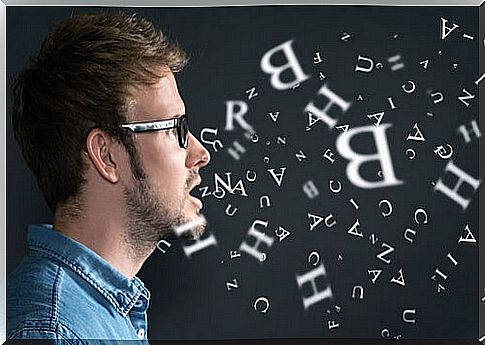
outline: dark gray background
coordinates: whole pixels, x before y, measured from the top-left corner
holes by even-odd
[[[175,242],[166,254],[156,252],[146,263],[139,275],[153,293],[149,315],[149,338],[154,339],[198,339],[284,337],[380,337],[383,328],[404,338],[476,338],[478,331],[478,244],[457,244],[466,223],[478,239],[478,199],[476,195],[466,212],[448,198],[432,191],[431,183],[441,177],[446,163],[432,152],[437,145],[451,143],[455,149],[454,163],[473,176],[478,176],[478,140],[466,145],[455,129],[479,116],[477,99],[467,108],[457,98],[463,88],[478,92],[473,82],[478,75],[478,7],[283,6],[223,8],[138,8],[133,10],[153,21],[191,53],[191,62],[178,79],[181,93],[191,116],[192,131],[198,136],[203,127],[217,128],[226,150],[235,139],[246,147],[246,152],[238,163],[225,151],[212,153],[212,164],[202,171],[203,183],[213,189],[214,173],[232,172],[233,180],[243,179],[249,196],[228,195],[222,201],[211,197],[204,198],[208,230],[217,236],[219,247],[206,249],[189,260],[183,254],[180,242]],[[330,131],[320,123],[306,133],[307,118],[302,109],[315,97],[322,83],[318,77],[319,70],[324,73],[330,88],[354,104],[338,123],[354,127],[371,124],[366,114],[387,111],[382,123],[393,123],[387,134],[396,175],[406,183],[397,187],[363,191],[352,186],[345,175],[346,161],[339,157],[333,165],[321,157],[326,148],[333,148],[339,131]],[[24,254],[26,226],[30,223],[50,222],[52,218],[14,143],[10,125],[10,94],[7,99],[7,273],[12,271]],[[53,24],[71,15],[72,7],[7,7],[7,86],[9,90],[14,76],[38,50],[43,39]],[[275,91],[258,65],[265,51],[290,39],[294,39],[293,47],[305,72],[313,77],[294,90]],[[267,235],[280,226],[292,232],[282,243],[276,240],[263,264],[244,254],[240,259],[230,260],[229,250],[238,249],[254,219],[269,220]],[[327,282],[331,284],[335,299],[317,304],[305,313],[301,299],[309,290],[297,288],[295,276],[311,270],[306,258],[312,250],[318,250],[327,270]],[[260,134],[259,143],[251,144],[239,129],[231,133],[224,132],[226,100],[246,100],[250,108],[246,118]],[[354,68],[359,54],[384,62],[389,57],[400,53],[407,68],[393,73],[387,66],[370,74],[355,73]],[[310,233],[306,212],[336,215],[337,225],[331,230],[321,226]],[[440,40],[440,16],[460,24],[461,28],[444,41]],[[446,290],[438,294],[431,276],[437,267],[447,272]],[[376,258],[382,241],[393,245],[392,263],[388,266]],[[256,313],[251,306],[258,296],[266,296],[272,302],[267,314]],[[311,178],[320,191],[319,198],[310,201],[302,191],[302,185]],[[430,217],[429,225],[416,226],[413,219],[414,209],[424,206]],[[424,143],[404,141],[416,121],[427,139]],[[278,188],[265,169],[287,167],[282,186]],[[393,216],[383,219],[377,203],[386,197],[394,204]],[[365,239],[352,238],[347,231],[358,216]],[[405,324],[400,317],[404,309],[416,309],[416,324]],[[339,179],[344,185],[343,191],[335,196],[328,189],[328,179]],[[369,138],[361,138],[354,143],[360,152],[371,151],[375,148]],[[406,288],[388,282],[402,266],[406,280]],[[440,90],[447,96],[444,102],[433,105],[427,90]],[[400,84],[412,79],[418,86],[412,95],[403,94]],[[364,285],[365,299],[351,299],[353,285]],[[416,242],[410,244],[402,238],[407,227],[417,230]],[[369,278],[367,269],[383,269],[382,275],[374,285]],[[271,208],[259,208],[259,196],[271,195]],[[251,184],[244,178],[247,168],[258,173],[257,181]],[[225,216],[224,210],[229,203],[240,209],[234,217]],[[255,85],[259,94],[255,99],[247,100],[245,91]],[[451,270],[446,254],[451,252],[460,264]],[[314,66],[312,57],[317,50],[325,58],[323,63]],[[227,292],[225,282],[238,279],[239,288]],[[309,159],[299,163],[294,154],[302,149]],[[281,114],[274,124],[266,113],[279,110]],[[391,95],[399,108],[391,111],[386,100]],[[417,157],[408,161],[406,148],[415,148]],[[328,330],[327,320],[339,322],[340,328]],[[339,40],[344,31],[353,35],[347,43]],[[287,145],[277,145],[278,134],[287,137]],[[374,246],[367,237],[374,232],[380,241]],[[430,67],[425,71],[418,63],[430,58]],[[357,212],[348,201],[352,197],[361,205]],[[464,32],[476,37],[472,42],[461,37]],[[74,11],[102,10],[83,7]],[[360,93],[366,101],[355,101]],[[431,110],[434,117],[425,116]],[[267,154],[269,163],[262,161]]]

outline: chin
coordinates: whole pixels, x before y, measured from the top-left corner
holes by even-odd
[[[200,212],[200,209],[197,209],[194,213],[194,215],[192,219],[199,219],[203,220],[203,223],[196,226],[195,228],[195,232],[197,235],[197,237],[201,237],[204,234],[206,227],[207,222],[204,215]]]
[[[199,225],[194,228],[194,239],[198,239],[198,238],[202,237],[205,232],[206,225]]]
[[[192,228],[192,231],[188,231],[184,237],[188,237],[192,239],[196,239],[201,237],[205,233],[206,223],[204,215],[201,212],[199,207],[195,207],[192,203],[188,203],[185,209],[183,219],[184,219],[183,223],[188,223],[196,220],[202,218],[205,223],[197,225]]]
[[[191,231],[186,231],[182,236],[182,238],[190,239],[192,240],[196,240],[203,236],[203,235],[205,232],[206,225],[204,224],[199,224],[192,228]],[[186,223],[187,222],[189,222],[195,219],[195,217],[191,219],[187,219]]]

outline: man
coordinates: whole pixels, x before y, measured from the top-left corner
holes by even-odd
[[[178,92],[174,74],[182,69],[186,61],[186,53],[176,44],[172,43],[151,23],[134,15],[79,14],[58,24],[44,41],[39,53],[17,78],[14,85],[13,124],[16,140],[29,167],[33,172],[49,206],[55,214],[54,225],[31,225],[28,230],[28,254],[8,280],[7,337],[12,338],[36,338],[66,340],[79,343],[84,339],[147,339],[147,321],[146,316],[150,295],[141,281],[135,276],[158,242],[173,233],[174,228],[197,219],[202,203],[188,193],[200,183],[199,170],[210,162],[210,154],[189,131],[184,103]],[[196,237],[203,232],[203,224],[193,231]]]

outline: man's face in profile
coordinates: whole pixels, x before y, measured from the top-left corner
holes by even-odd
[[[207,165],[210,159],[209,153],[189,131],[188,138],[188,145],[186,149],[179,145],[177,129],[170,129],[135,134],[135,143],[137,147],[141,167],[146,178],[140,179],[132,175],[124,187],[127,215],[128,230],[126,234],[126,239],[134,251],[135,255],[145,248],[152,247],[161,239],[172,233],[175,227],[193,220],[198,217],[202,204],[200,200],[189,194],[200,182],[199,169]],[[177,118],[185,114],[185,105],[178,91],[175,78],[172,72],[167,71],[164,76],[156,84],[137,88],[133,93],[134,99],[132,113],[134,117],[130,122],[155,121]],[[205,226],[201,225],[195,229],[195,237],[202,235]]]

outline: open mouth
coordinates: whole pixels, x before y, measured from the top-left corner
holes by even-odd
[[[201,200],[191,194],[197,186],[201,183],[201,180],[200,175],[192,187],[189,192],[190,199],[197,205],[197,207],[199,210],[203,208],[203,205]]]
[[[197,205],[197,207],[199,210],[203,208],[203,205],[201,200],[191,195],[190,196],[191,200]]]

